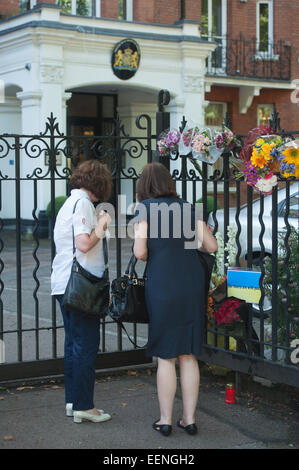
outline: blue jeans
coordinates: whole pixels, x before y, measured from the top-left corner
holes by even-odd
[[[55,295],[60,305],[64,323],[65,334],[64,357],[65,393],[65,397],[66,403],[73,403],[73,410],[88,410],[94,408],[93,396],[94,394],[95,372],[94,362],[96,358],[100,342],[100,319],[90,316],[73,312],[68,312],[61,306],[63,295]]]

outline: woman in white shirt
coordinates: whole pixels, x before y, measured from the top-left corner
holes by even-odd
[[[100,336],[100,319],[79,313],[65,311],[61,304],[64,292],[70,276],[73,256],[72,225],[74,229],[77,260],[84,268],[96,276],[101,277],[104,271],[103,238],[111,220],[108,214],[104,212],[97,216],[93,203],[107,201],[110,196],[112,181],[111,174],[107,167],[96,160],[89,160],[79,165],[75,170],[70,180],[71,194],[58,213],[54,230],[54,238],[56,249],[56,255],[52,263],[51,292],[55,296],[60,304],[64,322],[65,334],[64,362],[65,384],[66,414],[74,417],[74,422],[80,422],[84,419],[95,422],[107,421],[112,417],[103,411],[95,408],[93,401],[95,377],[94,362],[99,348]],[[74,215],[73,209],[78,200]]]

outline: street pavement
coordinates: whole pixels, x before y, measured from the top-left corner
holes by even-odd
[[[199,433],[195,436],[190,436],[174,424],[181,416],[181,395],[179,381],[174,405],[173,432],[169,437],[165,437],[152,429],[152,423],[159,418],[159,412],[156,385],[156,365],[144,367],[140,367],[116,371],[101,371],[97,376],[95,388],[95,405],[111,414],[112,420],[102,423],[84,422],[80,424],[73,423],[73,418],[65,416],[64,399],[64,384],[62,380],[49,379],[43,383],[17,384],[0,387],[0,449],[94,449],[102,452],[111,449],[125,450],[152,449],[152,450],[183,449],[195,450],[214,449],[299,449],[299,390],[274,386],[270,389],[244,378],[235,404],[225,404],[225,383],[232,378],[214,376],[206,365],[202,368],[200,394],[196,414],[196,421],[199,427]]]

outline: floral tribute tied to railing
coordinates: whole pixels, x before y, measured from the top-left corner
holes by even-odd
[[[237,170],[236,177],[244,177],[246,182],[256,190],[265,195],[271,194],[278,181],[279,176],[284,178],[299,177],[299,140],[294,140],[290,137],[282,137],[274,133],[270,127],[262,126],[250,131],[244,143],[244,146],[239,156],[239,161],[233,164]]]
[[[182,132],[175,130],[168,130],[162,133],[158,142],[158,149],[161,155],[161,156],[168,157],[179,154],[182,156],[187,156],[192,162],[201,175],[201,170],[197,163],[195,162],[200,161],[210,164],[214,164],[221,155],[224,149],[234,150],[240,144],[238,140],[231,130],[225,127],[222,131],[215,131],[208,128],[200,128],[197,124],[193,124],[190,126],[186,126]]]

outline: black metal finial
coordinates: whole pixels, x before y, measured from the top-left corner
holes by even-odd
[[[231,129],[231,124],[232,126],[230,119],[229,114],[227,111],[223,120],[222,126],[223,130],[225,126],[226,127],[229,129]]]
[[[183,118],[181,122],[181,125],[179,129],[179,130],[181,134],[184,130],[186,126],[187,122],[185,118],[185,116],[183,116]]]
[[[158,97],[158,104],[159,112],[163,112],[164,110],[164,106],[166,106],[169,104],[170,100],[170,94],[168,90],[160,90]]]
[[[280,125],[280,121],[279,114],[276,109],[275,105],[274,104],[274,108],[269,121],[269,124],[272,129],[275,133],[281,131]]]

